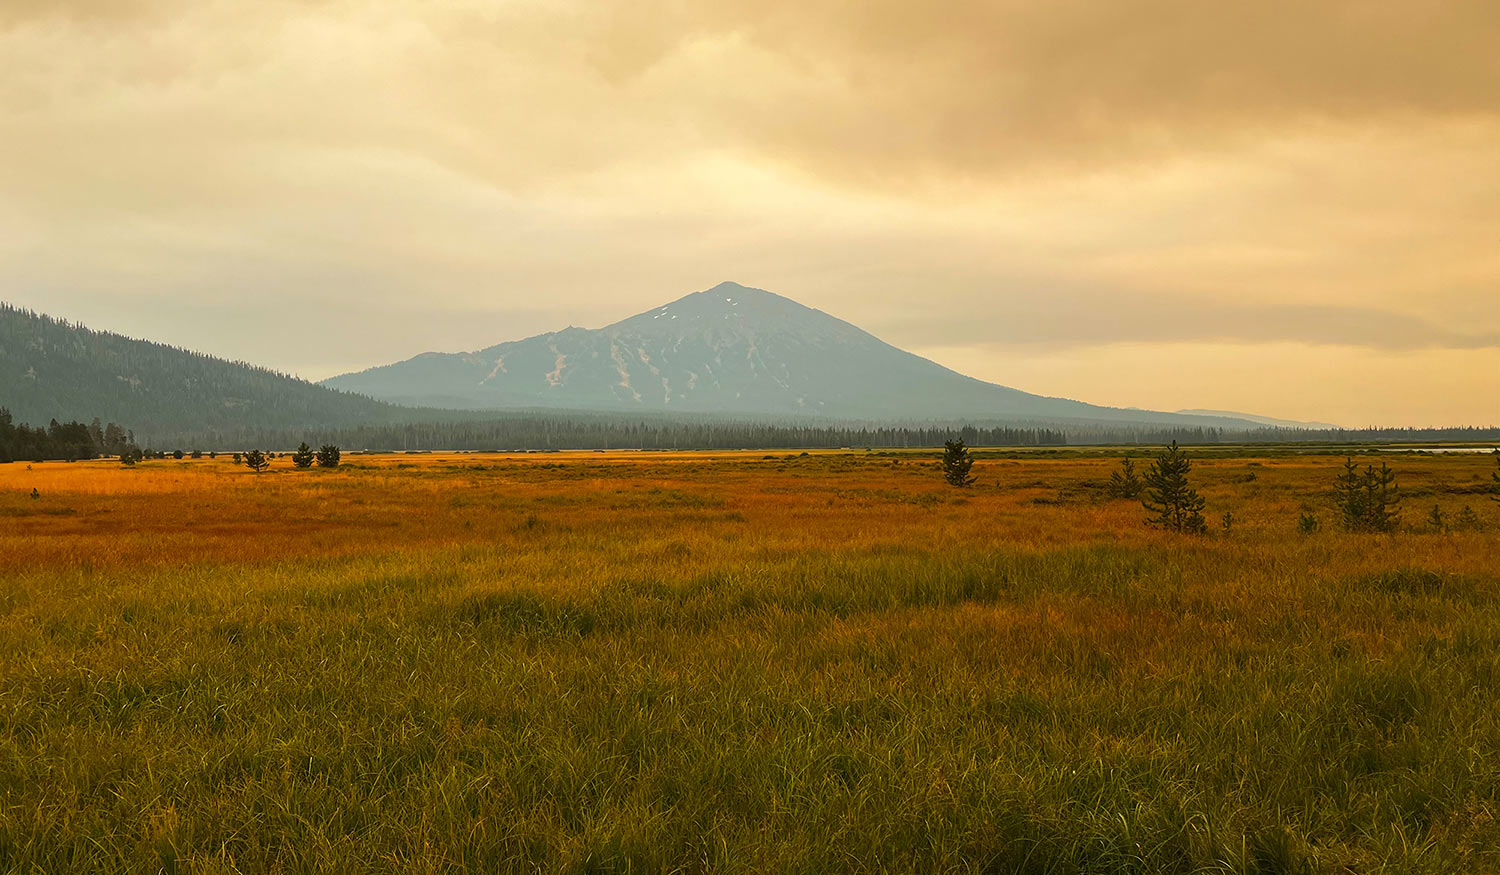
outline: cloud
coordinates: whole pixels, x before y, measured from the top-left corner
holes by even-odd
[[[1294,307],[1258,307],[1203,300],[1162,301],[1051,294],[1044,301],[1010,299],[1009,306],[986,309],[960,326],[947,319],[904,320],[899,329],[906,344],[928,346],[951,344],[969,346],[1070,348],[1129,343],[1170,343],[1198,341],[1244,344],[1290,342],[1392,351],[1435,350],[1500,350],[1500,331],[1463,331],[1435,324],[1420,316],[1369,308],[1308,306]]]
[[[1280,343],[1411,353],[1447,349],[1490,355],[1500,331],[1500,162],[1500,6],[1490,2],[992,0],[931,6],[906,2],[746,2],[489,0],[13,0],[0,6],[0,262],[9,298],[75,318],[114,317],[150,302],[134,327],[212,350],[317,374],[378,363],[429,348],[471,349],[566,321],[598,325],[727,278],[782,291],[910,345],[968,344],[1002,362],[1017,350],[1104,348],[1124,342]],[[312,334],[263,338],[253,306],[287,309],[349,327],[333,350]],[[406,343],[390,326],[430,325]]]

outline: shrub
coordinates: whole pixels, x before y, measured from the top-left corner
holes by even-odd
[[[1398,528],[1400,521],[1400,497],[1395,474],[1384,462],[1378,470],[1371,464],[1362,472],[1352,458],[1347,458],[1343,471],[1335,480],[1335,503],[1341,514],[1346,528],[1354,532],[1390,532]]]
[[[1316,533],[1320,530],[1321,524],[1318,518],[1314,514],[1303,512],[1300,517],[1297,526],[1299,534],[1308,535]]]
[[[1122,460],[1120,470],[1112,473],[1106,489],[1107,493],[1111,498],[1122,499],[1134,499],[1139,497],[1143,487],[1140,479],[1135,472],[1133,459],[1127,456]]]
[[[1206,502],[1189,484],[1187,476],[1191,469],[1191,462],[1174,440],[1170,446],[1158,456],[1144,478],[1145,489],[1141,505],[1152,514],[1147,524],[1171,531],[1201,534],[1208,529],[1203,513]]]
[[[963,488],[970,486],[976,479],[970,475],[974,460],[963,440],[959,439],[945,442],[942,466],[945,479],[952,486]]]

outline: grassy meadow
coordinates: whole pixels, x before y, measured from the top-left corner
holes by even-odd
[[[1336,527],[1328,496],[1341,456],[1203,454],[1192,476],[1209,502],[1211,534],[1194,538],[1147,530],[1139,504],[1106,499],[1102,486],[1119,459],[1104,453],[981,454],[973,489],[948,488],[929,452],[350,456],[339,469],[294,471],[285,459],[261,476],[222,459],[0,465],[0,872],[539,872],[1437,873],[1500,872],[1500,507],[1487,497],[1494,461],[1486,455],[1390,456],[1406,495],[1405,530],[1395,535],[1348,535]],[[1482,527],[1448,532],[1424,525],[1433,504],[1453,519],[1468,504]],[[1305,512],[1321,518],[1320,532],[1298,533]]]

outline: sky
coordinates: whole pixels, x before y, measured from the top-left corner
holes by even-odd
[[[1225,409],[1350,425],[1500,424],[1500,3],[1489,0],[1001,0],[929,4],[898,0],[634,0],[3,0],[0,4],[0,299],[87,324],[320,379],[432,350],[470,350],[574,324],[595,328],[727,280],[782,293],[970,375],[1034,392],[1117,406]]]

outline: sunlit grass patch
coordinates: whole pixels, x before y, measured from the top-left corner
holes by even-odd
[[[1297,535],[1303,506],[1325,513],[1333,459],[1212,459],[1201,466],[1203,494],[1241,520],[1232,531],[1186,539],[1144,529],[1139,505],[1092,495],[1118,460],[1077,455],[980,460],[962,504],[920,457],[733,454],[364,457],[340,471],[255,474],[224,461],[0,467],[0,658],[0,871],[432,871],[1479,872],[1499,869],[1500,611],[1495,539],[1483,532]],[[1456,506],[1489,459],[1411,459],[1415,483]],[[22,514],[34,484],[43,505],[77,512]]]

